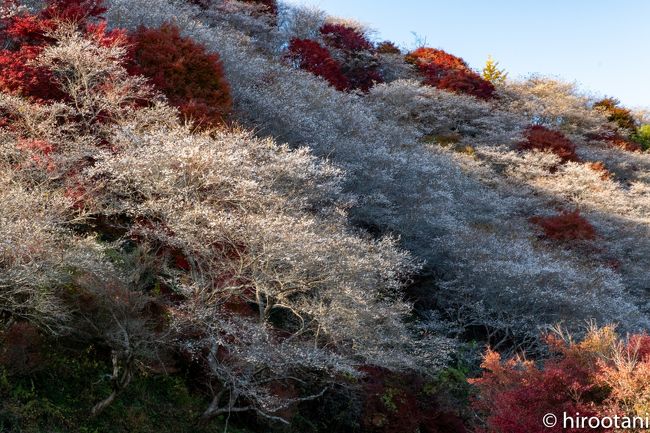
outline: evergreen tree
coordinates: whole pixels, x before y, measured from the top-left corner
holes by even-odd
[[[641,145],[644,150],[650,150],[650,124],[645,124],[636,129],[635,133],[631,135],[632,140]]]
[[[504,69],[498,69],[499,63],[494,61],[494,59],[489,55],[482,73],[482,77],[493,84],[501,84],[505,83],[508,74],[506,73]]]

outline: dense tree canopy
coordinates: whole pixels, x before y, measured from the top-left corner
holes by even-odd
[[[481,75],[460,57],[423,46],[407,53],[389,41],[377,42],[365,26],[311,9],[264,1],[212,0],[3,1],[0,7],[0,325],[0,429],[11,431],[148,431],[154,423],[162,431],[240,431],[421,433],[541,431],[540,416],[563,409],[601,417],[611,413],[633,416],[647,410],[647,271],[650,266],[650,170],[648,118],[608,98],[597,101],[570,84],[539,76],[514,81],[494,64]]]

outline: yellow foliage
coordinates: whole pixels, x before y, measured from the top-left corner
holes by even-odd
[[[486,80],[490,82],[495,85],[500,84],[504,84],[507,78],[507,74],[504,69],[498,69],[499,63],[495,61],[491,56],[488,56],[485,67],[482,72],[482,77]]]

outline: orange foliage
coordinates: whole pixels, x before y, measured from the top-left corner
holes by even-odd
[[[607,180],[612,179],[612,175],[606,167],[603,162],[597,161],[599,162],[593,162],[589,164],[589,166],[592,170],[597,172],[601,174],[601,180]]]
[[[469,67],[465,61],[461,58],[448,53],[443,50],[425,47],[421,47],[413,51],[405,56],[406,62],[419,66],[425,66],[434,64],[441,68],[448,69],[465,70],[469,70]]]
[[[497,433],[507,433],[578,432],[586,429],[572,428],[562,429],[563,412],[571,416],[577,413],[584,417],[645,416],[650,400],[650,337],[646,335],[634,335],[624,342],[618,339],[612,326],[600,329],[592,329],[581,342],[566,341],[556,337],[547,338],[548,347],[557,355],[539,364],[515,358],[503,361],[497,352],[487,351],[482,366],[484,372],[480,378],[470,381],[477,386],[479,393],[473,405],[484,418],[484,428],[479,428],[478,432]],[[543,416],[548,413],[555,414],[560,421],[555,427],[547,428],[542,423]],[[612,431],[603,429],[590,431]]]
[[[618,100],[611,98],[606,98],[599,101],[594,104],[594,108],[602,111],[608,116],[608,120],[617,124],[620,128],[630,130],[636,130],[637,122],[630,110],[619,106],[620,102]]]
[[[640,152],[644,149],[637,143],[626,138],[620,136],[616,136],[607,141],[613,146],[629,152]]]
[[[611,130],[606,130],[608,131],[598,133],[586,134],[586,137],[589,139],[608,143],[610,146],[614,147],[630,152],[639,152],[643,151],[642,146],[638,143],[627,138],[619,133]]]
[[[384,42],[379,43],[376,48],[376,52],[380,54],[401,54],[401,50],[392,42],[388,41],[384,41]]]

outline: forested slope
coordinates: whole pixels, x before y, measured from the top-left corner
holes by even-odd
[[[616,100],[588,97],[573,85],[542,77],[511,81],[492,64],[480,74],[456,56],[434,48],[401,49],[389,42],[373,41],[364,26],[314,10],[265,1],[206,0],[8,1],[1,7],[0,98],[0,426],[7,431],[220,431],[381,432],[538,431],[542,414],[568,407],[582,412],[640,414],[647,408],[647,360],[650,176],[648,117],[620,106]]]

